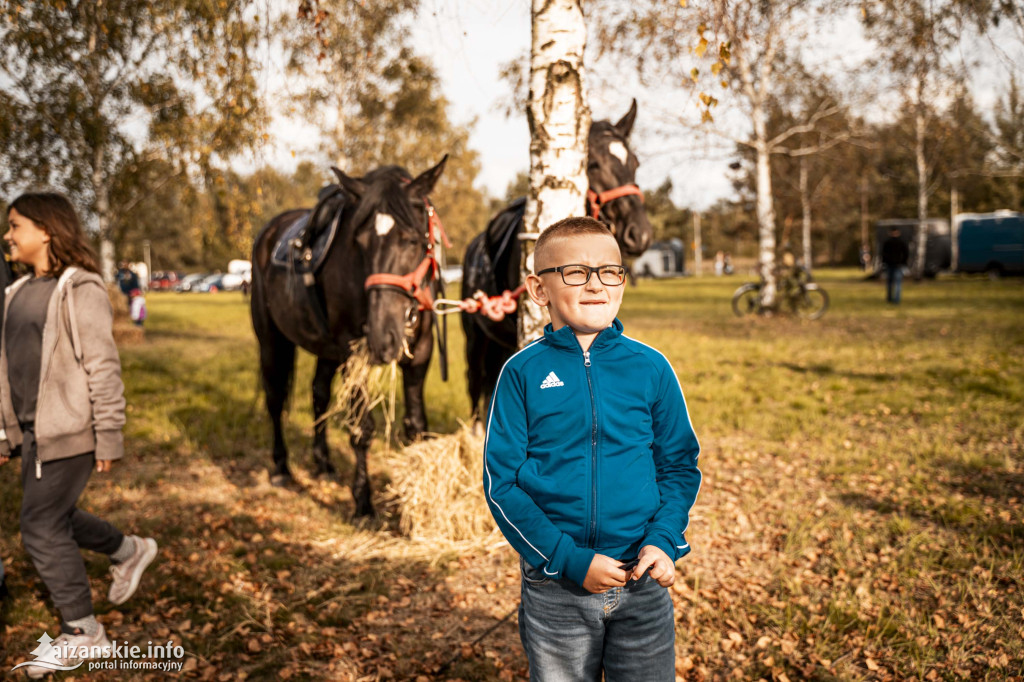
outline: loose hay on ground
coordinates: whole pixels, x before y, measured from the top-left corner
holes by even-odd
[[[478,547],[494,545],[502,541],[484,499],[482,488],[483,464],[482,460],[483,440],[473,435],[469,427],[462,425],[458,432],[415,443],[386,460],[393,479],[388,489],[389,501],[399,516],[399,528],[412,540],[452,548],[456,545]]]

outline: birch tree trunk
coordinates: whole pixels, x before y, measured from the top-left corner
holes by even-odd
[[[587,188],[587,141],[591,120],[585,89],[583,60],[586,41],[586,31],[581,0],[532,0],[532,32],[529,98],[527,115],[531,134],[530,190],[524,217],[522,279],[533,269],[533,246],[541,231],[558,220],[581,213]],[[519,347],[542,335],[547,319],[546,314],[523,294],[519,307]]]
[[[916,253],[916,260],[914,266],[914,277],[919,280],[924,272],[928,233],[926,223],[928,211],[928,173],[925,149],[926,122],[924,99],[924,77],[918,77],[915,108],[915,126],[916,138],[915,147],[916,165],[918,180],[918,219]]]
[[[107,284],[114,282],[115,266],[115,247],[111,233],[109,196],[110,180],[106,171],[107,157],[107,130],[97,130],[91,146],[91,171],[90,182],[93,192],[93,209],[96,216],[99,239],[99,258],[100,274]],[[107,91],[98,57],[99,51],[99,25],[90,21],[88,44],[88,52],[83,62],[82,80],[87,86],[91,107],[93,120],[103,120],[104,105]],[[98,12],[104,8],[96,7]]]
[[[861,246],[862,252],[872,253],[869,238],[869,185],[867,177],[862,177],[860,185],[861,203],[860,213],[861,231]],[[865,270],[871,269],[874,272],[874,255],[868,264],[863,265]]]
[[[104,172],[105,148],[102,143],[97,142],[93,150],[93,164],[91,182],[94,194],[94,208],[97,220],[100,248],[100,273],[107,284],[114,282],[115,266],[115,247],[111,234],[109,212],[110,214],[108,181]]]
[[[756,164],[756,210],[759,240],[759,262],[760,272],[765,282],[762,292],[762,303],[767,306],[774,304],[777,286],[775,275],[775,251],[776,247],[775,226],[775,217],[770,166],[770,151],[767,136],[765,113],[760,102],[753,102],[752,115],[755,134]]]
[[[760,39],[760,43],[749,55],[745,36],[737,17],[730,14],[729,3],[717,0],[713,4],[717,15],[722,19],[727,34],[734,39],[733,52],[744,95],[749,103],[753,135],[752,146],[756,153],[756,213],[758,225],[759,252],[758,257],[760,274],[765,283],[761,292],[762,302],[766,307],[774,304],[777,286],[775,274],[775,251],[776,247],[774,203],[770,164],[772,146],[768,133],[766,106],[770,100],[773,83],[773,63],[779,44],[776,39],[777,24],[772,21]]]
[[[799,187],[802,212],[802,231],[803,265],[808,271],[812,271],[812,256],[811,233],[812,220],[810,196],[808,186],[807,158],[802,156],[799,165]]]

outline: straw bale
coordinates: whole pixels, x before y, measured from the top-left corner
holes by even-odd
[[[483,464],[483,439],[473,435],[471,429],[463,424],[457,433],[421,441],[408,446],[401,452],[387,458],[387,463],[392,479],[387,491],[391,502],[399,516],[399,526],[403,533],[412,540],[455,549],[493,545],[502,541],[485,501],[482,486]]]

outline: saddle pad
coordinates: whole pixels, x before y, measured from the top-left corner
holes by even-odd
[[[314,209],[289,226],[279,238],[272,251],[272,264],[301,274],[316,273],[322,264],[337,233],[341,215],[346,206],[343,194],[338,193],[328,198]],[[337,203],[333,211],[324,216],[328,220],[316,221],[320,224],[311,224],[312,216],[324,215],[323,204],[332,199]]]

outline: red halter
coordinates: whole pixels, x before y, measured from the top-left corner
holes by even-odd
[[[447,249],[451,246],[440,220],[429,201],[425,199],[428,217],[428,244],[426,256],[412,272],[405,275],[397,275],[389,273],[381,273],[371,274],[366,280],[364,286],[365,291],[377,287],[394,287],[402,290],[410,297],[418,302],[420,311],[433,308],[433,299],[429,281],[439,278],[439,267],[434,252],[434,248],[438,241],[442,241]],[[428,279],[425,286],[424,279]]]
[[[607,190],[598,194],[588,187],[587,194],[587,202],[591,209],[591,217],[595,219],[599,218],[600,213],[602,206],[614,200],[631,195],[635,195],[639,197],[642,203],[644,200],[643,193],[637,185],[633,184],[629,184]]]

